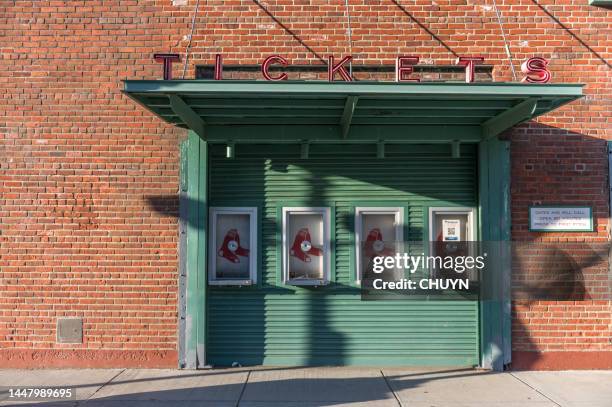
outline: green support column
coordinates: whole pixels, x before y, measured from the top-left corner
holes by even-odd
[[[481,367],[501,371],[511,360],[511,340],[510,289],[511,266],[510,245],[511,232],[510,209],[510,146],[508,141],[500,141],[495,137],[479,143],[479,174],[480,240],[486,242],[484,246],[488,256],[487,267],[482,277],[481,308]]]
[[[206,331],[206,299],[207,277],[206,269],[207,255],[208,199],[207,195],[208,187],[208,151],[207,142],[203,140],[193,131],[189,131],[188,139],[187,184],[187,243],[186,257],[187,281],[186,293],[185,362],[186,369],[195,369],[204,367],[206,363],[205,353]]]

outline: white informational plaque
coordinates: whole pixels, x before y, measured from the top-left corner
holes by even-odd
[[[547,232],[580,232],[578,231],[593,232],[592,207],[554,207],[538,206],[529,208],[529,225],[530,231]]]

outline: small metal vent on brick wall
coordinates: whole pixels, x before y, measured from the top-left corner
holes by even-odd
[[[83,331],[82,318],[57,318],[57,343],[82,343]]]

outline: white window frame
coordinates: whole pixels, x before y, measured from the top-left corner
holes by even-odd
[[[326,285],[330,282],[331,270],[331,207],[282,207],[282,278],[283,284],[298,286],[317,286]],[[311,279],[289,280],[289,247],[291,244],[287,234],[288,224],[288,219],[291,214],[310,215],[323,215],[323,250],[324,254],[323,263],[323,279]]]
[[[465,241],[476,241],[475,212],[475,208],[471,207],[430,207],[428,220],[429,224],[429,242],[435,241],[435,237],[433,236],[434,228],[434,214],[451,215],[468,215],[468,223],[469,239]]]
[[[208,281],[209,285],[222,285],[227,286],[232,285],[236,286],[253,285],[257,283],[258,237],[257,207],[209,207],[209,222],[211,234],[209,236],[209,266]],[[218,215],[249,215],[250,232],[249,237],[250,242],[249,253],[249,279],[220,279],[216,278],[216,258],[217,254],[216,235],[217,232],[216,227]]]
[[[463,241],[470,241],[468,242],[476,241],[476,226],[475,222],[476,218],[476,210],[472,207],[430,207],[429,210],[428,222],[429,228],[429,240],[427,243],[430,248],[433,241],[436,241],[434,234],[434,214],[451,215],[468,215],[468,239]],[[434,275],[434,270],[431,266],[429,270],[430,275]],[[474,255],[473,254],[470,249],[470,255]]]
[[[355,236],[355,278],[356,284],[361,284],[362,274],[361,265],[362,261],[361,256],[361,246],[364,236],[361,236],[361,232],[363,224],[362,219],[362,215],[382,215],[395,214],[395,235],[394,240],[397,242],[403,241],[404,229],[404,207],[382,207],[378,206],[374,207],[360,206],[355,208],[354,234]]]

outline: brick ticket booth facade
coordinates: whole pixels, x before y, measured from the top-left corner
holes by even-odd
[[[2,2],[1,138],[2,178],[0,205],[0,367],[198,367],[233,363],[281,365],[339,364],[478,365],[486,368],[571,369],[612,368],[612,325],[608,255],[586,261],[580,245],[566,251],[597,287],[578,299],[521,299],[501,296],[494,301],[437,304],[360,302],[356,284],[355,229],[359,211],[396,215],[402,240],[428,240],[429,215],[466,209],[477,239],[549,244],[607,245],[609,237],[610,52],[610,13],[604,2],[562,4],[552,1],[498,2],[497,7],[485,1],[291,2],[165,0],[106,2]],[[283,271],[284,225],[299,211],[327,222],[320,250],[330,249],[324,284],[316,288],[290,284]],[[215,283],[211,275],[219,248],[211,245],[213,224],[229,214],[241,216],[253,230],[250,240],[254,274],[240,288]],[[589,208],[590,230],[539,230],[533,226],[537,208]],[[548,84],[522,84],[521,63],[532,57],[546,58],[552,79]],[[499,264],[500,273],[487,283],[495,290],[508,290],[511,269],[542,258],[525,248],[523,261]],[[419,55],[412,77],[420,83],[394,83],[397,56]],[[264,82],[260,69],[265,57],[275,54],[290,64],[269,69],[274,77],[286,71],[289,81]],[[332,83],[327,82],[329,55],[337,62],[352,54],[349,84],[338,70]],[[456,58],[477,55],[485,59],[470,84]],[[157,53],[179,54],[168,80],[162,80],[162,65],[152,57]],[[388,317],[396,323],[371,328]]]

